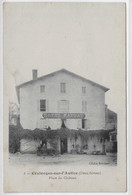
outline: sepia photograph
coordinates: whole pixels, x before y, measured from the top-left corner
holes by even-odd
[[[54,163],[57,164],[64,163],[87,164],[91,162],[108,165],[116,165],[117,161],[117,114],[109,109],[105,102],[105,94],[109,89],[105,87],[87,79],[69,71],[64,69],[39,77],[38,78],[38,73],[36,69],[32,71],[32,80],[29,81],[16,86],[16,91],[19,105],[11,101],[9,105],[9,152],[11,153],[10,160],[16,162],[24,159],[30,162],[30,157],[34,158],[34,162],[39,163],[35,156],[45,156],[43,163],[50,164]],[[47,157],[49,156],[57,156],[53,159]],[[41,164],[42,162],[42,158],[40,158]]]
[[[5,2],[3,5],[3,59],[4,117],[4,192],[126,192],[126,73],[126,3],[101,3],[79,2]],[[96,187],[94,182],[96,179]]]

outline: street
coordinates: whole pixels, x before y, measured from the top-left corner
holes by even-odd
[[[88,165],[93,166],[91,165],[98,166],[115,166],[117,163],[117,159],[116,155],[92,155],[80,154],[82,155],[76,154],[66,154],[55,156],[38,156],[35,154],[25,154],[17,153],[15,154],[10,154],[9,157],[9,162],[12,164],[38,164],[43,165],[41,164],[48,165],[84,165]]]

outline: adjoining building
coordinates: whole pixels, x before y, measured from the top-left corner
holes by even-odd
[[[105,115],[105,124],[106,122],[105,128],[106,130],[111,129],[117,129],[117,114],[109,109],[108,108],[106,104]]]
[[[117,130],[113,130],[115,131],[111,131],[109,134],[110,140],[108,144],[107,143],[107,147],[106,152],[107,150],[111,153],[117,153]]]

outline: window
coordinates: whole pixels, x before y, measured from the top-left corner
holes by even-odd
[[[87,101],[82,101],[82,112],[87,112]]]
[[[65,113],[69,112],[69,102],[66,100],[60,100],[59,103],[59,112]]]
[[[42,85],[40,87],[40,92],[43,93],[45,92],[45,87],[46,86]]]
[[[87,120],[86,119],[82,119],[82,127],[83,129],[87,128]]]
[[[85,119],[82,119],[82,128],[85,128]]]
[[[46,111],[46,100],[43,99],[43,101],[41,98],[40,103],[40,111]]]
[[[60,92],[62,93],[66,93],[66,83],[60,83]]]
[[[86,87],[82,87],[82,93],[85,94],[86,94]]]

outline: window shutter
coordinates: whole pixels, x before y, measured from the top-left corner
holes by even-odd
[[[37,110],[39,113],[40,109],[40,100],[37,100],[36,104],[37,106]]]
[[[87,111],[87,101],[85,101],[85,111]]]
[[[82,101],[82,112],[84,112],[84,101]]]
[[[46,100],[46,112],[49,112],[49,100]]]

